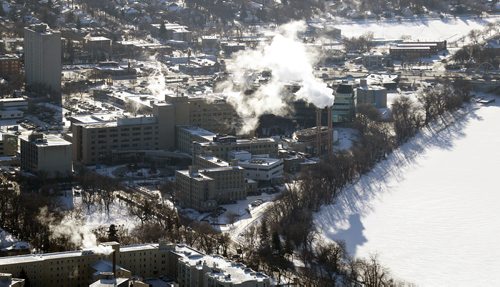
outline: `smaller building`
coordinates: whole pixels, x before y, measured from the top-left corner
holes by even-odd
[[[354,83],[346,81],[342,81],[338,86],[336,90],[333,108],[332,109],[332,118],[334,123],[350,122],[354,119],[355,103],[355,98]]]
[[[99,62],[97,66],[93,69],[93,73],[94,73],[96,77],[101,78],[109,78],[109,77],[117,79],[131,78],[135,78],[137,73],[135,69],[131,68],[129,64],[126,68],[122,66],[117,62],[111,61],[102,61],[104,62]]]
[[[21,75],[20,70],[21,72],[21,61],[20,57],[14,54],[3,54],[5,55],[0,55],[0,77],[8,79],[13,77],[17,77]]]
[[[328,151],[328,147],[329,139],[328,141],[329,132],[327,126],[321,126],[320,129],[321,136],[320,151],[317,150],[318,146],[317,139],[318,129],[317,127],[313,127],[296,131],[293,135],[292,139],[284,141],[284,145],[290,150],[301,153],[305,153],[317,156],[325,153]]]
[[[0,136],[0,156],[13,156],[17,154],[18,144],[18,140],[16,135],[1,133]]]
[[[21,138],[20,152],[21,162],[21,169],[25,171],[53,178],[70,176],[72,173],[72,144],[69,142],[63,139],[53,135],[32,134],[25,138]]]
[[[278,142],[271,138],[238,139],[234,136],[218,136],[214,137],[213,141],[200,143],[196,142],[194,145],[194,155],[207,154],[215,156],[224,160],[230,160],[229,154],[233,151],[247,151],[254,155],[267,155],[271,157],[277,157],[278,153]]]
[[[439,52],[447,49],[447,41],[443,41],[441,42],[405,42],[397,44],[394,46],[390,47],[390,54],[393,59],[398,60],[415,60],[424,57],[428,57],[433,55]]]
[[[222,42],[221,45],[223,50],[226,57],[230,57],[232,54],[246,49],[246,45],[241,43],[233,42]]]
[[[3,287],[24,287],[25,285],[25,281],[24,279],[14,278],[13,279],[12,274],[6,273],[0,273],[0,286]]]
[[[192,154],[193,152],[193,142],[209,142],[213,140],[213,138],[217,136],[215,133],[206,130],[195,126],[176,126],[176,148],[180,151],[185,153]]]
[[[93,36],[87,35],[84,39],[84,46],[85,50],[89,53],[90,58],[95,61],[102,61],[110,58],[112,51],[112,43],[111,39],[101,36]]]
[[[263,157],[254,157],[250,159],[238,161],[238,165],[245,169],[244,174],[244,178],[251,179],[256,181],[265,182],[273,182],[280,181],[283,177],[284,164],[282,159],[269,158]]]
[[[192,38],[192,32],[188,30],[188,27],[175,23],[166,23],[162,24],[151,24],[153,36],[162,37],[166,40],[170,40],[184,42],[191,42]],[[164,25],[165,29],[164,35],[160,35],[162,30],[161,26]]]
[[[367,104],[372,105],[377,108],[387,108],[387,90],[385,87],[374,85],[368,85],[366,80],[361,80],[360,86],[356,90],[356,105],[358,106],[363,104]]]
[[[270,277],[260,272],[256,272],[240,263],[232,262],[218,255],[206,255],[199,253],[178,253],[178,266],[177,279],[180,286],[207,287],[215,286],[222,287],[267,287],[272,286],[272,281]]]
[[[210,35],[208,36],[202,36],[201,41],[203,51],[208,52],[215,52],[219,50],[220,46],[220,42],[218,37],[214,35]]]
[[[370,53],[366,53],[362,55],[362,61],[364,66],[369,69],[376,69],[381,68],[387,65],[389,61],[387,59],[387,55],[385,55],[379,52],[374,52]]]
[[[216,209],[219,204],[231,203],[246,198],[246,190],[243,168],[238,166],[225,166],[197,170],[199,169],[193,166],[188,170],[176,171],[176,197],[184,208],[192,208],[201,211],[210,211]]]

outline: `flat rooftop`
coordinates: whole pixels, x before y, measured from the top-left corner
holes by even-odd
[[[91,250],[74,250],[76,251],[56,252],[54,253],[36,254],[20,255],[16,256],[0,257],[0,265],[18,264],[34,262],[42,261],[47,260],[62,259],[66,258],[86,256],[93,255],[99,255],[106,256],[101,254],[95,253]],[[137,245],[132,245],[120,247],[120,252],[129,252],[134,251],[145,250],[158,249],[159,244],[139,244]]]

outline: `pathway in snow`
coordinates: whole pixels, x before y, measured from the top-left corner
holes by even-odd
[[[346,189],[334,205],[324,207],[315,217],[315,222],[325,238],[345,240],[351,253],[364,257],[377,253],[383,264],[390,268],[395,276],[421,286],[492,286],[498,282],[497,273],[500,268],[500,224],[498,220],[500,213],[500,190],[499,186],[500,158],[500,98],[496,97],[497,104],[480,108],[457,120],[453,125],[441,131],[426,131],[404,146],[353,185]]]

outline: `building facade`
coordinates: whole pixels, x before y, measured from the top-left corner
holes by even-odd
[[[216,136],[212,142],[196,143],[194,145],[194,156],[199,155],[211,155],[224,160],[229,160],[231,151],[247,151],[254,155],[267,155],[271,157],[278,157],[278,142],[271,138],[238,139],[234,136]]]
[[[60,94],[61,88],[61,77],[62,67],[61,60],[62,56],[61,49],[62,49],[61,36],[60,32],[49,29],[46,24],[38,24],[24,29],[24,48],[26,83],[29,85],[34,85],[39,84],[48,87],[53,91]]]
[[[21,169],[33,173],[46,176],[50,178],[71,176],[72,172],[72,144],[69,142],[53,135],[32,134],[27,137],[21,138],[20,145]]]
[[[178,151],[183,152],[189,154],[193,154],[193,142],[208,142],[212,141],[216,134],[207,130],[200,128],[196,126],[176,126],[176,147]]]
[[[360,86],[356,90],[356,106],[366,104],[371,105],[377,108],[387,108],[387,90],[385,87],[373,85],[367,85],[367,80],[362,80]]]
[[[354,86],[352,82],[343,81],[337,88],[336,91],[333,108],[332,109],[333,114],[332,117],[334,123],[348,122],[352,121],[354,117],[355,105],[355,95]]]
[[[6,78],[8,79],[13,77],[17,77],[21,75],[21,61],[20,57],[14,54],[7,54],[3,55],[0,55],[0,77],[2,78]]]
[[[201,211],[207,211],[214,210],[220,204],[229,203],[246,198],[246,188],[243,168],[236,166],[224,166],[212,168],[200,169],[192,167],[188,170],[176,171],[176,197],[184,208],[192,208]]]

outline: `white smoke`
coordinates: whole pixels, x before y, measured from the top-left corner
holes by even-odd
[[[333,91],[321,80],[315,77],[313,67],[319,60],[319,55],[307,47],[298,37],[298,33],[304,31],[306,27],[305,22],[299,21],[283,25],[278,28],[269,44],[262,44],[255,49],[238,53],[231,62],[227,64],[228,73],[234,78],[227,81],[220,86],[228,96],[228,102],[234,106],[238,114],[243,120],[243,125],[240,132],[245,134],[255,129],[260,116],[265,114],[286,115],[289,110],[287,95],[283,92],[283,88],[292,82],[298,83],[302,88],[295,95],[295,99],[301,99],[320,108],[333,105]],[[253,93],[249,95],[242,93],[242,89],[250,87],[249,74],[263,71],[271,71],[272,77],[268,82],[262,85]]]
[[[161,62],[156,60],[155,61],[156,55],[151,58],[151,60],[156,64],[152,67],[153,71],[152,74],[148,76],[148,81],[147,88],[151,91],[152,95],[156,97],[160,100],[164,100],[164,98],[162,98],[163,94],[165,93],[166,87],[165,75],[163,71],[163,66]]]
[[[65,214],[63,218],[59,221],[48,211],[47,207],[41,208],[37,219],[48,226],[51,233],[50,238],[52,240],[56,239],[67,238],[72,244],[85,250],[92,250],[94,253],[107,255],[112,253],[113,251],[111,246],[98,245],[97,238],[91,229],[85,225],[83,218],[76,212],[69,212]]]

